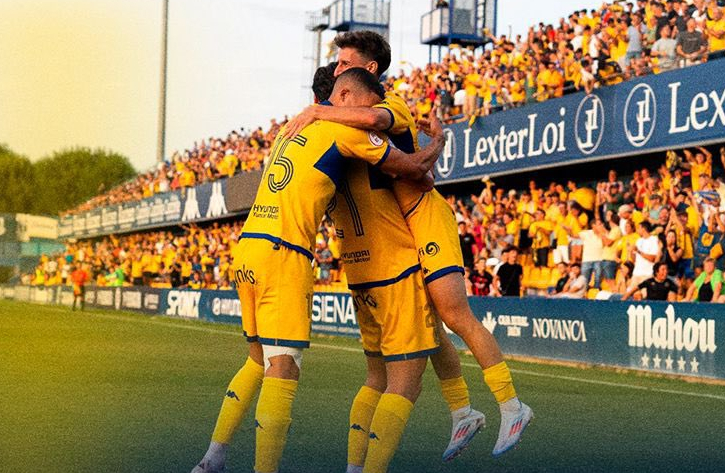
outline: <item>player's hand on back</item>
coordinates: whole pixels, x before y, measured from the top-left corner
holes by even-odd
[[[316,121],[315,112],[315,106],[308,106],[297,115],[290,120],[287,124],[284,131],[284,137],[290,139],[294,138],[296,136],[306,127]]]
[[[438,138],[439,139],[443,139],[443,131],[442,126],[440,122],[437,117],[436,108],[437,107],[433,107],[430,111],[427,118],[422,118],[417,121],[417,125],[420,130],[428,136],[434,139]]]

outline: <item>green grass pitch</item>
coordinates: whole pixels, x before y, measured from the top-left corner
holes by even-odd
[[[0,301],[0,472],[189,472],[205,451],[227,383],[245,358],[246,348],[238,327],[106,311],[73,312],[64,308]],[[510,361],[519,395],[533,407],[536,417],[519,448],[496,460],[489,457],[500,423],[497,410],[471,357],[463,355],[464,373],[471,388],[474,405],[488,415],[488,427],[475,438],[470,448],[449,465],[439,461],[450,432],[449,417],[431,368],[426,373],[424,391],[417,404],[399,450],[391,465],[390,472],[642,472],[725,471],[725,388],[595,369],[583,370]],[[344,472],[348,407],[364,376],[364,358],[355,340],[315,338],[311,349],[306,352],[300,390],[294,406],[292,427],[280,472]],[[254,433],[249,415],[235,437],[227,466],[229,472],[252,471]]]

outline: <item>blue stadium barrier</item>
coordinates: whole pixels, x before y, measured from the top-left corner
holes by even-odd
[[[725,344],[724,333],[716,329],[725,322],[725,312],[722,305],[714,304],[648,302],[634,303],[614,301],[564,300],[471,297],[470,302],[475,315],[496,338],[506,354],[554,360],[595,364],[686,376],[725,379],[725,356],[718,347]],[[137,311],[152,314],[237,324],[241,323],[241,309],[235,291],[217,291],[138,288],[89,288],[86,295],[87,305],[99,308]],[[314,293],[312,308],[312,328],[315,333],[351,337],[359,336],[352,299],[348,293]],[[70,287],[0,286],[0,297],[39,303],[70,305],[73,299]],[[457,348],[465,348],[458,336],[450,335]]]

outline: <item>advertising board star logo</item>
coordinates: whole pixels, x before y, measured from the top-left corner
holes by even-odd
[[[679,371],[685,371],[686,367],[686,362],[682,355],[681,355],[677,361]]]
[[[674,361],[668,353],[668,355],[666,359],[665,358],[666,369],[671,370],[669,369],[673,369],[673,363]]]
[[[643,367],[649,367],[649,363],[650,359],[647,353],[645,352],[642,356],[640,360]]]
[[[493,334],[494,331],[497,324],[497,323],[491,312],[490,311],[486,313],[486,316],[482,321],[483,326],[491,333]]]
[[[699,363],[696,358],[694,356],[690,363],[691,367],[691,372],[694,373],[698,373],[699,371]]]
[[[658,369],[662,368],[661,367],[661,363],[662,359],[660,358],[658,354],[655,354],[655,357],[652,358],[653,364],[653,368]]]

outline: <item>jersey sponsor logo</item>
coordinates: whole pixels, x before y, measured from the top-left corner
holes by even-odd
[[[584,321],[577,320],[567,320],[542,318],[544,319],[532,318],[532,337],[537,338],[586,343],[587,339]]]
[[[254,217],[258,218],[275,219],[279,219],[279,206],[266,205],[262,205],[254,204],[252,208],[252,213]]]
[[[225,395],[225,396],[235,400],[240,401],[240,400],[236,393],[232,390],[228,390]]]
[[[372,131],[368,131],[368,136],[370,143],[374,146],[378,147],[383,145],[384,141],[382,137],[381,137],[376,133]]]
[[[212,183],[212,193],[210,198],[209,205],[206,215],[207,218],[212,217],[218,217],[224,215],[228,213],[225,201],[222,185],[223,184],[219,181]]]
[[[652,348],[692,352],[698,349],[702,353],[714,353],[717,348],[715,335],[716,325],[715,320],[707,319],[696,320],[691,318],[683,319],[676,316],[674,305],[669,304],[665,310],[665,316],[653,319],[652,310],[649,305],[630,305],[627,311],[628,319],[628,343],[630,347]]]
[[[341,258],[345,264],[363,263],[367,262],[371,259],[369,250],[361,250],[359,251],[342,253]]]
[[[357,293],[353,292],[352,297],[355,310],[359,310],[361,306],[365,306],[373,308],[377,308],[378,304],[371,294],[364,292],[359,292]]]
[[[166,311],[166,315],[172,315],[177,316],[199,318],[199,307],[201,295],[201,292],[183,291],[173,290],[168,293],[167,299],[168,307]]]
[[[422,257],[425,255],[429,256],[433,256],[437,255],[440,251],[440,248],[438,244],[434,242],[430,242],[426,244],[424,248],[420,248],[419,251],[419,256]]]
[[[256,284],[256,281],[254,271],[251,269],[247,269],[245,264],[241,269],[237,269],[235,272],[235,282],[239,285],[244,283],[248,283],[254,285]]]

